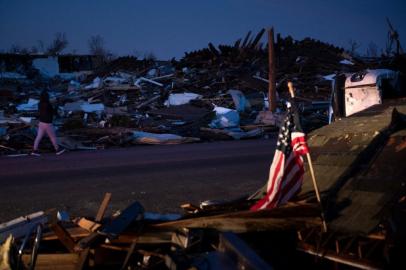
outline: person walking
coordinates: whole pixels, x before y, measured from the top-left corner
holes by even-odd
[[[48,92],[45,90],[41,92],[40,101],[38,105],[39,115],[39,121],[37,135],[34,142],[33,150],[31,154],[35,156],[40,156],[40,153],[38,149],[40,143],[44,135],[47,134],[55,150],[56,155],[59,155],[65,152],[64,148],[58,146],[57,140],[52,122],[55,111],[51,103],[50,104],[49,96]]]

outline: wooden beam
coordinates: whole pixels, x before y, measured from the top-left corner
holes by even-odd
[[[321,226],[321,220],[319,216],[319,208],[307,205],[302,206],[288,207],[282,207],[270,210],[252,211],[243,211],[210,216],[191,218],[167,222],[151,225],[152,228],[209,228],[216,229],[220,231],[230,231],[238,233],[254,231],[275,230],[286,230],[294,228],[304,228],[317,226]]]
[[[104,216],[108,206],[111,199],[111,193],[106,193],[100,206],[96,215],[95,221],[97,222],[101,222]],[[90,252],[90,248],[88,247],[82,250],[81,249],[79,254],[80,254],[78,262],[76,268],[76,270],[82,270],[86,265],[88,261],[88,257]],[[84,222],[83,217],[79,222],[79,226],[86,229],[88,231],[95,232],[99,229],[101,225],[97,223],[88,223],[92,221],[85,220],[85,221]],[[91,241],[95,241],[97,240],[97,235],[92,235],[91,237],[87,238],[88,242],[85,244],[92,243]],[[75,250],[79,250],[77,246],[75,246]],[[83,241],[82,244],[83,246]]]
[[[131,244],[130,249],[129,249],[125,259],[121,268],[123,270],[127,269],[129,263],[132,255],[134,252],[136,245],[136,240],[134,240]]]
[[[111,193],[106,193],[102,202],[97,213],[95,220],[97,222],[101,222],[102,218],[103,218],[106,211],[109,203],[111,199]]]
[[[74,250],[76,252],[81,252],[88,248],[92,245],[97,242],[100,242],[103,238],[99,233],[95,232],[94,232],[82,239],[75,245]]]
[[[61,269],[66,270],[70,269],[74,270],[76,266],[78,259],[79,255],[74,253],[68,253],[66,254],[38,254],[37,258],[36,263],[35,269],[53,269],[57,270]],[[21,257],[25,265],[29,264],[31,259],[31,255],[25,254]]]
[[[375,262],[363,259],[359,259],[346,255],[340,255],[336,254],[336,252],[328,250],[322,249],[303,243],[298,243],[297,250],[311,255],[329,260],[346,265],[361,269],[383,269],[383,265]]]
[[[88,258],[90,250],[91,249],[87,248],[79,253],[78,260],[75,267],[75,270],[80,270],[84,269],[88,261]]]
[[[137,243],[142,244],[166,244],[171,243],[172,234],[175,230],[156,230],[158,229],[149,230],[146,228],[139,233],[126,231],[120,234],[118,238],[111,240],[112,243],[123,244],[130,244],[136,236],[137,238]],[[77,240],[86,237],[90,235],[88,231],[82,228],[78,227],[75,227],[66,229],[73,239]],[[54,241],[59,238],[53,233],[47,233],[43,235],[42,241]]]
[[[112,220],[111,223],[105,226],[100,230],[98,232],[94,232],[86,237],[82,239],[77,243],[75,247],[75,251],[79,252],[84,250],[84,249],[88,248],[94,244],[99,243],[107,237],[110,240],[118,238],[121,232],[125,230],[130,224],[140,216],[141,216],[144,210],[140,203],[135,202],[129,206],[125,209],[123,211],[120,215]]]
[[[264,27],[263,29],[261,29],[259,33],[256,36],[253,41],[250,45],[252,49],[255,49],[256,48],[258,43],[262,37],[265,32],[265,31]]]
[[[69,233],[59,222],[55,222],[50,224],[49,227],[55,234],[63,245],[72,253],[74,252],[75,242]]]
[[[271,27],[268,31],[268,52],[269,72],[268,77],[269,83],[268,92],[269,110],[273,112],[276,110],[276,66],[275,62],[274,45],[274,31]]]
[[[241,47],[242,48],[246,47],[246,46],[251,34],[251,31],[249,31],[244,39],[242,44]]]

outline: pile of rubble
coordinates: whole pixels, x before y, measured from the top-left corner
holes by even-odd
[[[32,73],[32,69],[13,67],[15,72],[2,68],[0,79],[0,154],[13,155],[27,154],[31,150],[38,118],[37,109],[40,92],[47,89],[58,112],[55,122],[60,145],[70,150],[81,149],[102,149],[108,147],[138,144],[170,144],[211,140],[238,139],[258,137],[275,130],[280,118],[275,114],[270,117],[264,112],[268,110],[267,87],[268,61],[267,50],[260,41],[265,31],[261,30],[257,35],[251,37],[251,32],[231,46],[209,44],[208,48],[188,53],[178,61],[158,61],[151,59],[138,60],[134,57],[122,57],[102,65],[89,72],[61,73],[51,77],[42,69]],[[359,71],[377,62],[364,62],[352,58],[342,49],[311,39],[295,41],[290,37],[282,38],[278,35],[275,47],[277,58],[276,75],[279,100],[286,98],[286,82],[290,79],[296,86],[296,94],[303,103],[303,108],[313,106],[315,101],[322,102],[324,111],[330,105],[332,92],[331,81],[336,73]],[[327,123],[325,112],[320,112],[318,117],[314,118],[317,122],[308,125],[309,130]],[[51,149],[50,144],[40,148]],[[278,105],[283,110],[282,102]]]
[[[239,234],[267,230],[306,227],[316,228],[320,226],[319,210],[311,204],[301,205],[292,204],[286,207],[272,211],[252,212],[246,210],[249,202],[236,201],[220,205],[205,204],[201,206],[186,204],[181,206],[185,211],[185,215],[146,212],[140,202],[134,202],[120,212],[115,213],[112,217],[104,217],[112,194],[107,192],[95,217],[83,217],[71,218],[67,212],[57,212],[53,210],[36,212],[26,217],[22,217],[0,225],[0,269],[48,269],[52,267],[56,269],[189,269],[235,269],[239,268],[258,269],[270,269],[269,256],[261,257]],[[272,258],[272,265],[277,261]],[[297,216],[298,209],[301,214]]]

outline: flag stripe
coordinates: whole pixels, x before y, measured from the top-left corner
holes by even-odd
[[[270,171],[267,186],[267,194],[251,207],[251,210],[258,210],[268,208],[273,208],[288,201],[300,191],[303,180],[304,168],[302,155],[309,153],[306,141],[305,134],[301,130],[300,124],[298,121],[298,116],[294,115],[298,111],[294,111],[291,106],[288,111],[283,124],[279,132],[277,144],[277,148],[275,151],[274,158],[270,167]]]

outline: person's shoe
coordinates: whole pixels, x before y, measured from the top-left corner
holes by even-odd
[[[57,150],[56,151],[56,155],[60,155],[64,153],[66,150],[65,148],[61,147]]]
[[[41,156],[40,152],[37,150],[33,150],[31,153],[32,156]]]

